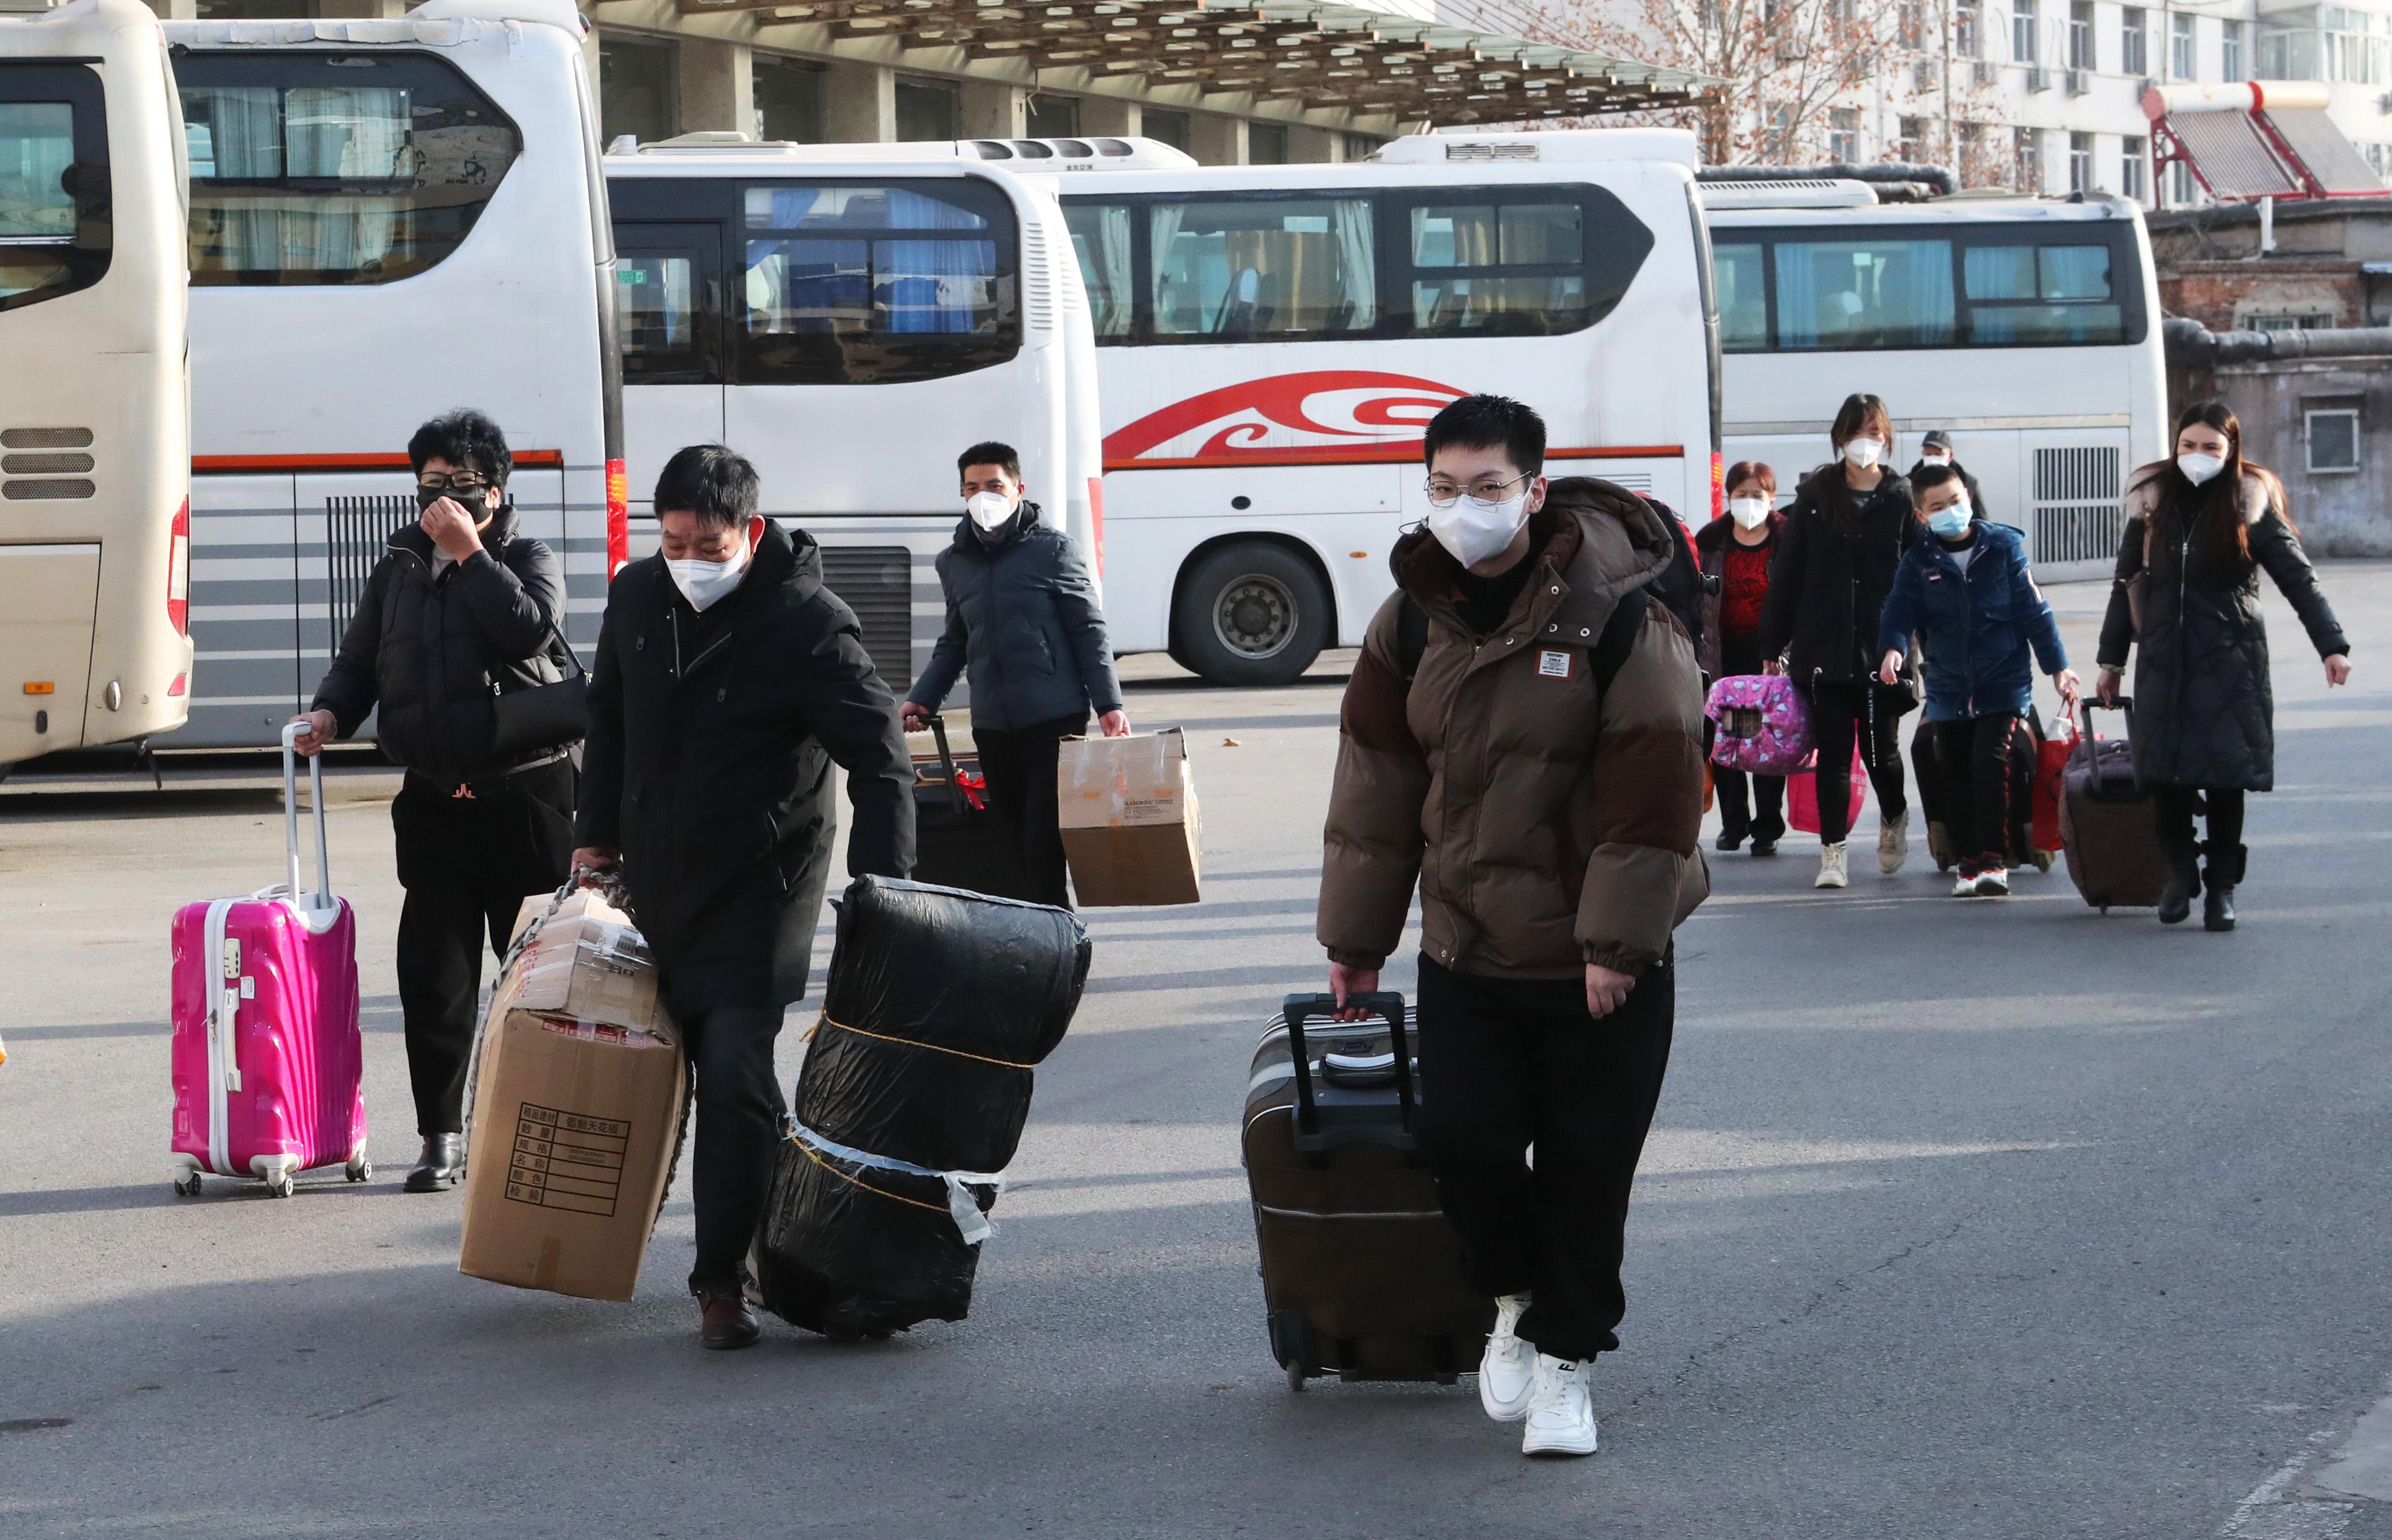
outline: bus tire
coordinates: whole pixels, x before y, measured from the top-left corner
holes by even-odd
[[[1278,686],[1296,679],[1318,658],[1331,631],[1331,599],[1325,584],[1303,558],[1280,545],[1253,540],[1228,545],[1206,553],[1188,569],[1179,587],[1173,617],[1174,651],[1186,666],[1216,684],[1233,686]]]

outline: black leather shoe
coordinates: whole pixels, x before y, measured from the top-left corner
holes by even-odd
[[[2203,890],[2196,847],[2188,845],[2181,848],[2164,848],[2164,854],[2167,866],[2167,877],[2157,905],[2157,917],[2163,925],[2177,925],[2190,916],[2192,899]]]
[[[425,1136],[418,1164],[406,1179],[404,1188],[409,1193],[431,1193],[454,1185],[464,1175],[465,1142],[462,1133],[439,1133]]]
[[[1750,848],[1750,855],[1755,858],[1770,858],[1777,855],[1777,842],[1774,839],[1755,838]]]
[[[2236,927],[2236,912],[2234,905],[2234,889],[2230,886],[2213,884],[2206,888],[2204,899],[2204,928],[2211,932],[2230,932]]]
[[[726,1350],[748,1347],[760,1339],[760,1328],[757,1314],[742,1292],[724,1293],[700,1292],[697,1297],[701,1312],[701,1346],[710,1350]]]
[[[2247,848],[2241,846],[2225,847],[2211,841],[2203,847],[2207,858],[2205,875],[2204,928],[2212,932],[2228,932],[2235,929],[2234,888],[2244,874],[2247,860]]]
[[[1715,839],[1715,849],[1722,852],[1732,852],[1737,849],[1745,837],[1742,833],[1723,831]]]

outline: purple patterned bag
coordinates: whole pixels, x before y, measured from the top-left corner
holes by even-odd
[[[1805,700],[1791,679],[1782,675],[1722,677],[1711,686],[1705,712],[1717,725],[1710,757],[1715,764],[1759,775],[1786,776],[1801,770],[1814,752],[1814,741]]]

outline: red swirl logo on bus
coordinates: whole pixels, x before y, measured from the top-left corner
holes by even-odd
[[[1106,470],[1305,463],[1358,463],[1411,459],[1428,421],[1440,408],[1465,394],[1448,385],[1413,377],[1372,371],[1329,370],[1270,377],[1206,392],[1150,414],[1109,434],[1102,445]]]

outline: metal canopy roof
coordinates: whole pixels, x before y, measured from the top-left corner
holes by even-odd
[[[1392,115],[1399,122],[1435,125],[1532,121],[1684,105],[1699,90],[1720,83],[1704,76],[1461,27],[1312,0],[1070,0],[1046,5],[991,0],[678,0],[683,15],[754,11],[760,23],[826,23],[838,39],[898,39],[904,48],[960,47],[973,59],[1026,59],[1034,69],[1081,68],[1101,77],[1144,77],[1153,85],[1195,85],[1209,93],[1251,93],[1267,101]]]

